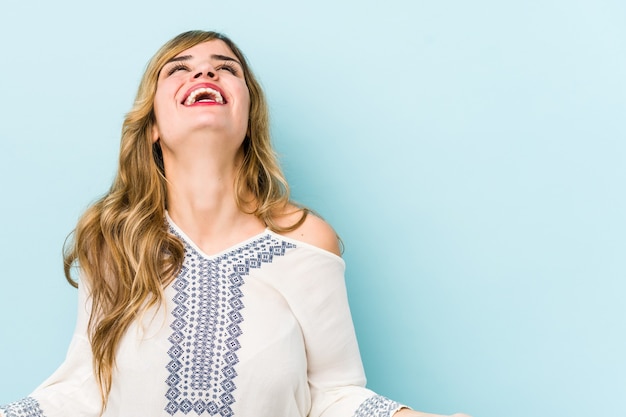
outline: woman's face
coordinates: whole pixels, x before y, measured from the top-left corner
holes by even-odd
[[[241,145],[247,130],[250,104],[250,97],[241,64],[229,47],[222,40],[211,40],[192,47],[182,52],[165,64],[159,75],[154,102],[156,121],[153,131],[153,141],[160,140],[164,146],[174,146],[177,142],[185,140],[200,132],[199,137],[207,137],[201,133],[213,132],[225,138],[238,147]]]

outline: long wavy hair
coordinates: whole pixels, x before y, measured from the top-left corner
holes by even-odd
[[[155,122],[154,101],[159,73],[167,61],[195,45],[212,40],[221,40],[231,49],[241,63],[250,95],[250,109],[247,133],[242,145],[244,157],[236,176],[234,187],[238,206],[242,210],[255,215],[270,229],[279,232],[294,230],[303,223],[308,211],[304,208],[298,222],[287,227],[280,227],[276,220],[289,202],[289,189],[271,144],[268,109],[263,92],[240,49],[228,38],[221,33],[206,31],[189,31],[176,36],[161,47],[149,62],[140,83],[133,107],[126,116],[123,124],[117,175],[108,193],[86,210],[65,247],[64,260],[65,277],[74,287],[78,286],[72,275],[72,267],[79,266],[81,279],[89,286],[92,302],[89,324],[89,334],[93,356],[93,368],[101,393],[103,411],[106,406],[111,387],[116,354],[120,341],[130,324],[149,308],[160,305],[163,298],[163,288],[173,280],[181,267],[184,255],[183,243],[168,231],[165,216],[167,205],[166,181],[160,145],[152,140],[152,128]],[[250,210],[250,194],[254,200]]]

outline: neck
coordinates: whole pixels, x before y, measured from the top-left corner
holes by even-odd
[[[234,180],[242,158],[239,152],[234,158],[226,158],[204,155],[186,155],[180,158],[169,155],[164,159],[167,184],[168,213],[174,222],[207,254],[216,253],[232,245],[261,232],[265,227],[258,218],[241,210],[237,205],[234,187]]]

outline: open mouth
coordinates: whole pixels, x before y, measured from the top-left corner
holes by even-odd
[[[225,101],[221,94],[218,90],[208,87],[202,87],[192,91],[183,102],[182,104],[186,106],[190,106],[197,103],[209,103],[224,104]]]

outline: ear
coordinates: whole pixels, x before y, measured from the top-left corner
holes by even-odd
[[[157,142],[160,138],[160,136],[158,128],[155,122],[152,126],[152,143],[153,143]]]

